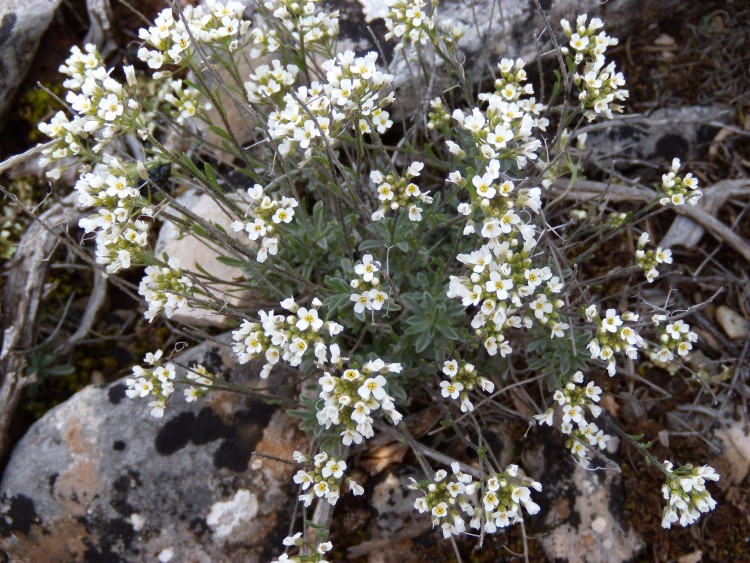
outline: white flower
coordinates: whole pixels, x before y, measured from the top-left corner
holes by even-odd
[[[441,389],[441,393],[443,397],[449,397],[455,400],[458,399],[460,392],[464,389],[463,385],[459,382],[451,381],[441,381],[440,385]]]

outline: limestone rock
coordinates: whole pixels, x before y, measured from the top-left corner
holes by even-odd
[[[241,268],[228,265],[218,260],[219,253],[203,239],[189,233],[183,233],[179,225],[166,221],[161,227],[155,247],[155,255],[160,257],[164,253],[179,260],[183,268],[199,272],[197,265],[217,278],[229,281],[243,278],[244,274]],[[224,227],[228,234],[247,244],[251,244],[244,232],[236,233],[229,227],[232,221],[208,194],[192,189],[176,198],[177,202],[211,224],[216,223]],[[194,325],[226,326],[226,318],[222,315],[201,309],[180,308],[171,318],[177,322]],[[238,306],[247,305],[251,293],[229,285],[213,284],[212,288],[215,294],[225,300],[229,305]]]
[[[615,563],[633,560],[645,546],[642,538],[633,529],[627,530],[622,522],[623,482],[621,471],[601,468],[596,471],[588,471],[575,464],[569,452],[550,432],[533,441],[529,449],[524,454],[524,463],[531,476],[543,483],[543,491],[533,498],[543,507],[538,516],[526,519],[534,532],[543,532],[541,543],[547,558],[552,561],[586,561],[590,563]],[[611,440],[604,455],[611,456],[617,449],[616,440]]]
[[[14,98],[15,93],[25,76],[34,57],[40,39],[46,30],[61,0],[3,0],[0,4],[0,128]]]
[[[281,540],[286,536],[297,496],[291,478],[295,467],[250,455],[255,451],[287,459],[293,449],[306,450],[307,441],[292,420],[276,408],[238,394],[216,393],[194,403],[186,403],[179,391],[174,394],[163,420],[150,417],[145,399],[126,399],[123,380],[104,387],[88,387],[48,413],[29,430],[14,452],[0,486],[0,548],[14,561],[147,561],[166,560],[195,562],[268,561],[280,551]],[[248,368],[233,367],[229,353],[205,343],[179,356],[180,364],[199,362],[233,381],[248,381]]]
[[[533,2],[526,0],[504,0],[501,4],[494,0],[442,0],[438,7],[440,21],[463,27],[466,31],[459,44],[467,80],[477,80],[504,57],[525,59],[529,63],[536,59],[539,49],[546,49],[546,45],[536,45],[535,37],[544,27],[544,23]],[[413,70],[420,67],[415,52],[409,49],[394,52],[394,44],[384,40],[385,26],[381,17],[386,4],[380,0],[332,0],[331,5],[342,12],[341,36],[338,50],[350,49],[360,52],[382,49],[389,62],[389,71],[395,75],[400,104],[408,113],[446,89],[456,87],[455,83],[434,83],[430,91],[415,92],[413,87],[420,82],[414,79]],[[667,13],[677,5],[677,0],[666,0],[662,2],[649,2],[645,0],[620,0],[616,2],[602,2],[598,0],[539,0],[558,36],[562,37],[562,31],[557,23],[562,17],[573,21],[577,15],[585,13],[602,18],[609,34],[623,39],[648,18]],[[366,26],[371,27],[380,44],[375,45]],[[399,106],[392,106],[395,112]]]
[[[629,168],[629,161],[653,161],[659,159],[665,164],[665,173],[673,158],[678,157],[683,161],[698,160],[707,158],[710,143],[723,124],[728,123],[733,115],[724,107],[692,106],[677,108],[665,108],[659,109],[644,117],[613,122],[605,129],[594,131],[589,135],[586,144],[593,156],[605,162],[614,161],[615,168],[622,170]]]

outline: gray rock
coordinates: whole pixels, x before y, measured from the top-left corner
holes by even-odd
[[[560,437],[548,431],[538,430],[539,436],[531,441],[523,456],[524,465],[532,476],[543,484],[543,491],[533,497],[543,508],[538,516],[525,519],[534,533],[540,533],[542,548],[550,561],[586,561],[590,563],[616,563],[634,560],[645,547],[645,543],[635,530],[627,529],[622,519],[624,484],[621,471],[614,467],[605,469],[596,457],[592,463],[592,469],[586,470],[575,464],[570,453],[563,445]],[[608,443],[605,455],[611,458],[618,450],[618,441],[614,439]]]
[[[39,420],[17,446],[0,485],[0,547],[15,561],[144,561],[167,560],[199,562],[238,561],[267,561],[279,552],[297,499],[291,477],[295,467],[251,455],[255,451],[286,459],[294,449],[306,450],[307,441],[292,420],[276,408],[238,394],[216,393],[189,405],[177,390],[163,419],[150,418],[145,400],[125,398],[123,380],[107,386],[86,388]],[[205,343],[178,357],[181,364],[199,363],[236,381],[252,381],[251,368],[234,367],[228,353]]]
[[[537,45],[535,38],[545,25],[533,2],[526,0],[505,0],[501,3],[494,0],[443,0],[438,5],[439,21],[463,27],[466,31],[459,44],[467,80],[471,81],[485,76],[504,57],[525,59],[529,64],[536,59],[540,49],[544,52],[553,46],[547,34],[543,39],[544,43]],[[456,87],[455,80],[451,83],[436,81],[428,92],[415,92],[413,86],[421,82],[414,79],[413,71],[420,67],[415,51],[410,48],[394,52],[394,44],[384,40],[385,26],[381,17],[386,4],[380,0],[331,0],[330,4],[341,11],[342,31],[338,50],[350,49],[360,52],[382,49],[389,61],[389,71],[395,75],[400,103],[408,113],[446,89]],[[574,22],[577,15],[585,13],[602,18],[609,34],[622,39],[639,27],[639,23],[674,9],[678,4],[677,0],[665,0],[661,2],[649,2],[645,0],[620,0],[616,2],[603,2],[599,0],[539,0],[559,40],[563,33],[558,23],[562,17]],[[376,46],[367,29],[369,24],[380,43]],[[437,65],[443,64],[440,60],[434,60]],[[429,48],[422,55],[428,56]]]
[[[61,0],[3,0],[0,4],[0,128],[2,126],[15,94],[26,74],[33,59],[41,37],[46,30]]]
[[[730,110],[720,107],[689,106],[691,107],[658,109],[647,116],[635,116],[613,121],[589,134],[586,144],[593,157],[604,163],[615,162],[615,167],[619,170],[627,169],[633,163],[637,165],[645,161],[653,162],[659,160],[668,166],[675,157],[685,161],[701,160],[707,157],[711,141],[723,125],[729,123],[733,115]]]
[[[155,247],[155,255],[160,256],[164,253],[179,260],[183,268],[199,273],[198,266],[218,279],[229,281],[244,277],[243,269],[234,266],[230,266],[218,260],[216,247],[208,244],[205,240],[193,234],[185,234],[179,225],[166,221],[161,227]],[[234,232],[230,226],[233,220],[226,215],[210,195],[191,189],[176,198],[178,203],[212,224],[216,223],[222,225],[229,235],[246,244],[253,244],[244,232]],[[208,310],[183,307],[177,310],[172,318],[174,321],[191,325],[216,326],[221,327],[226,325],[226,317]],[[212,284],[213,294],[218,298],[225,300],[227,304],[236,307],[247,305],[252,294],[248,291],[227,284]],[[179,212],[171,210],[179,216]]]

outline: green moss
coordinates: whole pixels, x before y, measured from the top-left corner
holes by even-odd
[[[18,104],[18,115],[32,126],[29,135],[29,140],[34,142],[42,140],[44,136],[38,129],[37,125],[59,110],[59,104],[48,92],[40,88],[33,88],[24,92],[20,97]],[[47,89],[59,97],[63,97],[66,94],[61,82],[58,82],[46,85]]]

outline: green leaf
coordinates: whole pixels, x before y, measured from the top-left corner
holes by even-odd
[[[224,264],[235,267],[242,268],[247,268],[248,262],[237,259],[224,256],[216,256],[216,260]]]
[[[427,332],[431,332],[432,326],[430,322],[426,320],[422,319],[417,319],[413,317],[406,321],[409,325],[404,331],[404,335],[410,335],[421,334]],[[411,323],[409,321],[415,321]]]
[[[227,132],[223,129],[217,126],[211,125],[210,124],[209,129],[209,130],[218,136],[227,141],[232,142],[232,139],[228,132]]]
[[[444,337],[450,340],[459,340],[459,336],[457,332],[451,327],[441,323],[435,324],[435,327]]]
[[[414,293],[403,293],[400,297],[403,302],[404,302],[410,311],[419,312],[423,311],[422,307],[420,302]]]
[[[218,189],[220,189],[215,173],[212,167],[208,163],[204,163],[204,169],[206,177],[211,185]]]
[[[362,241],[358,248],[361,251],[365,251],[375,249],[380,249],[381,245],[380,241],[372,239]]]
[[[415,352],[420,353],[426,349],[429,345],[432,340],[433,336],[431,331],[427,330],[422,332],[416,340],[414,344]]]

